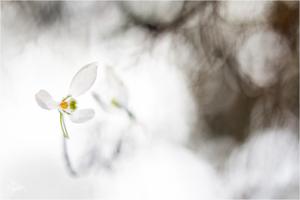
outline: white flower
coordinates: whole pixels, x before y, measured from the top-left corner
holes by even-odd
[[[127,106],[128,102],[128,93],[127,88],[116,72],[113,67],[109,66],[107,66],[103,68],[103,76],[101,76],[100,81],[101,82],[99,90],[103,99],[103,100],[107,105],[115,101],[119,103],[120,105]]]
[[[111,106],[115,108],[121,109],[125,111],[131,119],[135,118],[133,114],[128,108],[128,92],[127,88],[123,82],[115,71],[113,67],[109,66],[105,66],[107,67],[103,68],[102,75],[100,79],[100,87],[96,90],[102,95],[98,95],[98,94],[94,92],[93,95],[95,99],[100,105],[103,109],[107,111],[110,110]]]
[[[94,117],[95,113],[93,109],[77,109],[77,101],[75,98],[81,95],[91,88],[95,81],[97,76],[97,63],[92,63],[85,66],[76,73],[72,80],[70,85],[68,94],[59,102],[54,101],[50,94],[44,90],[40,90],[35,96],[36,100],[40,107],[49,110],[58,109],[60,116],[60,123],[64,136],[64,137],[68,138],[68,132],[67,132],[64,120],[64,115],[69,116],[70,120],[75,123],[80,123],[88,121]]]

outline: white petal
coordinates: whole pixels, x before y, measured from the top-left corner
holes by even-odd
[[[70,120],[75,123],[82,123],[87,121],[93,118],[95,114],[95,113],[93,109],[81,109],[76,111],[70,115]]]
[[[75,97],[81,95],[87,91],[94,83],[96,79],[97,75],[97,63],[95,62],[87,65],[82,68],[76,73],[71,82],[69,90],[69,94]]]
[[[44,90],[40,90],[35,96],[37,102],[39,106],[45,109],[49,110],[54,109],[58,107],[58,103],[54,101],[50,94],[46,91]]]

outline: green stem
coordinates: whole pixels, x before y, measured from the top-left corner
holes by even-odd
[[[64,120],[63,113],[60,112],[60,124],[63,134],[65,138],[69,138],[69,135],[66,129],[65,123]]]
[[[67,99],[71,97],[71,95],[67,95],[65,98],[64,97],[62,101],[66,101]]]
[[[126,107],[122,108],[124,109],[131,120],[136,120],[136,119],[133,113]]]
[[[111,104],[116,107],[120,109],[123,109],[127,114],[131,120],[135,120],[135,117],[133,113],[125,106],[124,106],[117,101],[117,100],[113,98],[111,101]]]

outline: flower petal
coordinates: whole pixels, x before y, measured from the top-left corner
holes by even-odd
[[[95,62],[87,65],[82,68],[76,73],[71,82],[69,90],[69,94],[75,97],[81,95],[87,91],[94,83],[96,79],[97,75],[97,63]]]
[[[87,121],[93,118],[95,114],[95,113],[93,109],[81,109],[76,111],[70,115],[70,120],[75,123],[82,123]]]
[[[39,106],[45,109],[49,110],[54,109],[58,107],[58,103],[54,101],[50,94],[46,91],[44,90],[40,90],[35,96],[35,98]]]

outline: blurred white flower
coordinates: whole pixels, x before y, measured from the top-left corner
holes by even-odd
[[[106,66],[103,70],[103,76],[101,76],[99,87],[97,91],[102,95],[98,95],[98,93],[93,92],[93,95],[95,99],[103,109],[103,110],[108,111],[112,108],[117,108],[122,110],[126,112],[131,119],[135,119],[133,114],[128,108],[128,92],[127,88],[124,83],[115,71],[113,67],[109,66]]]
[[[77,101],[75,98],[85,93],[94,83],[96,79],[97,75],[97,63],[92,63],[85,66],[79,70],[73,78],[70,85],[68,95],[59,102],[55,101],[52,97],[48,92],[44,90],[40,90],[35,96],[37,102],[39,106],[45,109],[49,110],[58,109],[60,116],[60,124],[65,138],[69,137],[65,124],[64,119],[64,115],[69,116],[70,120],[75,123],[80,123],[88,121],[94,117],[95,113],[93,109],[83,109],[77,110]]]

